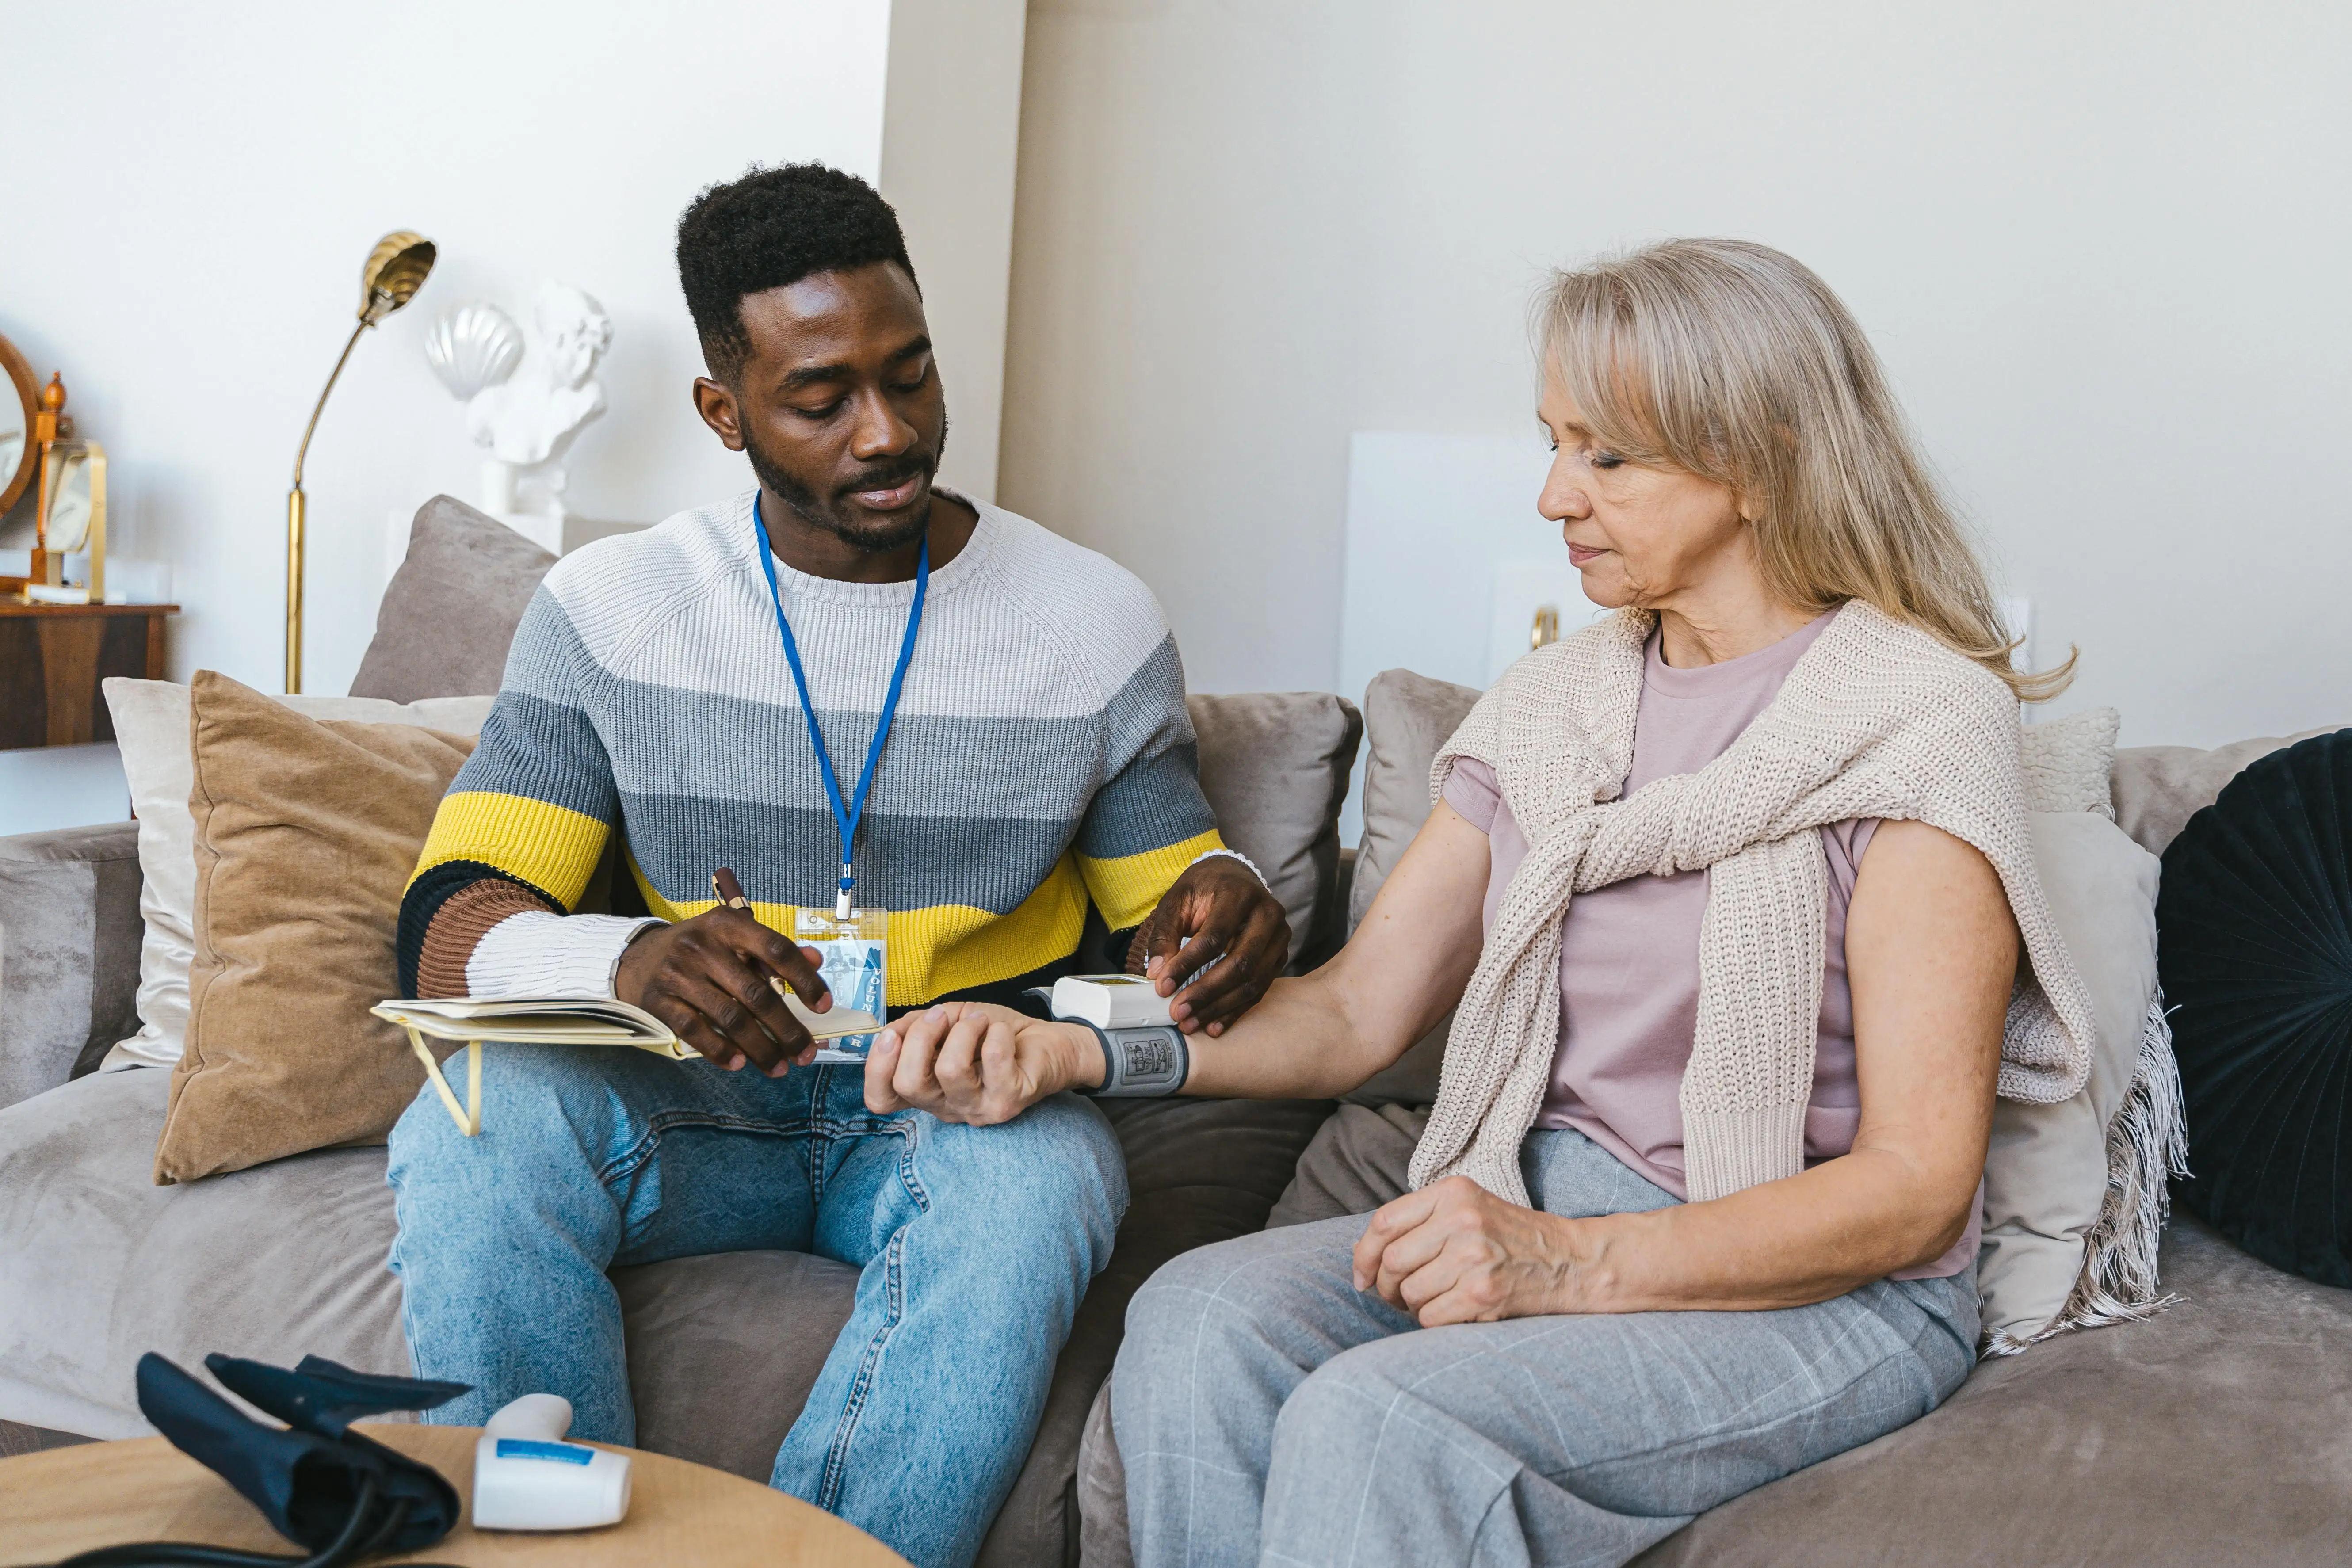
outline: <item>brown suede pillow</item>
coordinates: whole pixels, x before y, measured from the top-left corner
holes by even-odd
[[[367,1008],[397,992],[394,941],[398,905],[442,795],[476,742],[467,737],[409,726],[311,720],[215,671],[198,671],[190,689],[195,895],[186,1049],[174,1072],[153,1174],[158,1185],[187,1181],[339,1143],[381,1142],[425,1078],[400,1029],[370,1016]]]

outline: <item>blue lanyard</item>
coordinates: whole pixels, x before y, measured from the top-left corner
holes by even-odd
[[[902,693],[904,680],[915,646],[929,576],[928,539],[920,549],[913,599],[901,646],[880,714],[854,795],[845,805],[836,774],[820,729],[794,637],[783,609],[769,537],[756,496],[754,520],[761,564],[770,591],[782,641],[841,839],[841,868],[837,891],[836,918],[849,919],[855,882],[852,849],[856,830]]]

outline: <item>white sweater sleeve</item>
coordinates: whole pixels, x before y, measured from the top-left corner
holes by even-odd
[[[541,996],[612,998],[620,954],[639,930],[660,921],[647,917],[632,918],[604,915],[559,915],[544,910],[515,913],[501,921],[480,938],[466,963],[467,993],[474,997]]]

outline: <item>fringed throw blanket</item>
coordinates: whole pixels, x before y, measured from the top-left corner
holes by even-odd
[[[1824,970],[1826,878],[1818,829],[1858,816],[1925,821],[1976,847],[2000,875],[2031,966],[2019,981],[2006,1019],[1998,1092],[2010,1100],[2052,1105],[2077,1092],[2089,1074],[2095,1024],[2083,983],[2060,937],[2036,871],[2020,762],[2017,703],[1997,676],[1860,601],[1849,602],[1793,668],[1775,699],[1727,751],[1698,773],[1661,778],[1620,800],[1631,759],[1651,615],[1625,610],[1517,662],[1479,702],[1434,761],[1432,791],[1441,793],[1456,760],[1473,756],[1491,768],[1530,848],[1506,889],[1450,1034],[1438,1099],[1411,1166],[1415,1187],[1460,1173],[1511,1203],[1528,1204],[1517,1152],[1541,1106],[1558,1046],[1559,928],[1574,894],[1632,877],[1710,868],[1694,1050],[1680,1089],[1688,1197],[1702,1202],[1801,1172]]]

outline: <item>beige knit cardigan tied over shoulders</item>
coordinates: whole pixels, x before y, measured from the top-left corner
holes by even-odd
[[[1506,889],[1450,1032],[1438,1098],[1411,1166],[1416,1188],[1457,1173],[1514,1204],[1529,1204],[1517,1156],[1550,1082],[1559,1031],[1560,925],[1575,894],[1639,875],[1709,868],[1695,1041],[1680,1089],[1688,1198],[1702,1202],[1800,1172],[1823,983],[1827,878],[1819,829],[1862,816],[1925,821],[1976,847],[1997,870],[2021,933],[2031,972],[2021,971],[2005,1021],[1999,1094],[2044,1105],[2071,1097],[2088,1078],[2095,1026],[2088,995],[2059,934],[2036,871],[2028,826],[2016,700],[1999,678],[1920,631],[1853,600],[1801,658],[1770,703],[1725,752],[1696,773],[1658,778],[1623,799],[1653,615],[1624,609],[1517,662],[1481,700],[1433,762],[1433,797],[1465,756],[1491,767],[1530,847]]]

